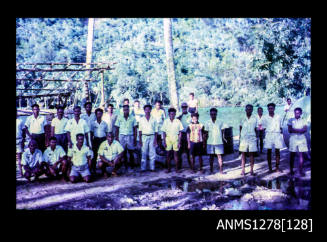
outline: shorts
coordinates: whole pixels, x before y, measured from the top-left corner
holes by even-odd
[[[258,151],[257,146],[256,137],[251,137],[249,138],[241,138],[239,147],[239,151],[242,152],[256,152]]]
[[[199,156],[203,155],[203,142],[191,142],[190,140],[190,155],[195,156]]]
[[[40,168],[36,166],[34,167],[30,167],[31,175],[31,176],[35,176],[35,174],[40,172]],[[26,171],[24,167],[23,165],[22,167],[22,172],[24,177],[26,173]]]
[[[134,142],[134,136],[132,135],[124,135],[120,134],[119,137],[119,142],[123,147],[125,149],[129,150],[133,150],[135,149]]]
[[[266,135],[264,143],[264,148],[269,149],[273,149],[273,148],[277,149],[281,149],[285,147],[285,146],[282,134],[280,133],[271,133],[267,132]]]
[[[166,136],[166,140],[165,140],[167,147],[166,146],[166,151],[169,151],[173,149],[174,151],[178,151],[179,150],[178,147],[178,136],[172,137]]]
[[[224,154],[224,148],[223,144],[215,145],[207,144],[207,154]]]
[[[188,147],[187,134],[186,132],[181,132],[181,145],[179,151],[181,153],[187,152],[189,151]]]
[[[291,136],[289,140],[289,151],[292,152],[308,152],[307,140],[306,140],[305,136],[304,136],[300,138],[295,136]]]
[[[196,109],[195,107],[189,107],[188,112],[191,113],[195,113]]]
[[[88,164],[85,165],[81,166],[75,166],[73,165],[71,169],[70,176],[80,177],[78,176],[81,175],[83,177],[90,176],[91,174],[88,167]]]
[[[22,138],[20,139],[16,139],[16,153],[23,153],[24,149],[23,151],[22,145],[23,141]]]

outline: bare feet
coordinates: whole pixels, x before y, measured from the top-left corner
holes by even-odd
[[[112,171],[111,174],[112,177],[117,177],[118,175],[116,172]]]

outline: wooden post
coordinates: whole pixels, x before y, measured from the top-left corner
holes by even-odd
[[[104,108],[105,106],[105,99],[104,84],[104,73],[102,70],[101,75],[101,98],[100,107]]]
[[[89,69],[92,58],[92,54],[93,38],[94,18],[89,18],[88,25],[88,29],[87,44],[86,63],[87,69],[88,67]],[[86,81],[84,81],[84,96],[88,102],[89,101],[90,101],[89,89],[88,82]],[[86,80],[89,80],[91,76],[91,71],[89,71],[86,76]]]

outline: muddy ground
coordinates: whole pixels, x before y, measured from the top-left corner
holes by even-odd
[[[198,172],[194,174],[190,172],[185,155],[183,161],[182,173],[177,173],[173,170],[170,174],[166,174],[162,164],[164,164],[164,157],[158,157],[156,164],[156,172],[149,172],[141,173],[139,167],[132,171],[126,173],[122,167],[120,176],[107,178],[97,177],[93,182],[88,184],[81,182],[74,184],[60,180],[50,180],[42,176],[40,181],[28,182],[17,173],[16,180],[16,209],[74,210],[189,210],[258,210],[311,209],[311,161],[307,159],[304,165],[305,177],[296,176],[289,176],[289,153],[287,149],[281,150],[281,165],[282,173],[268,173],[267,161],[265,152],[255,158],[254,172],[257,174],[253,178],[250,174],[249,157],[246,163],[246,175],[241,177],[241,162],[238,150],[238,140],[234,139],[235,153],[223,156],[225,174],[219,174],[217,158],[215,158],[214,169],[214,174],[209,174],[209,156],[204,156],[204,162],[205,174]],[[297,172],[298,157],[296,157],[295,166]],[[196,169],[200,167],[196,158]],[[275,161],[273,157],[273,166]]]

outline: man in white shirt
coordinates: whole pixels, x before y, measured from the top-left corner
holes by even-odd
[[[33,104],[32,107],[33,114],[26,119],[25,125],[26,129],[26,134],[31,138],[29,139],[34,139],[37,143],[39,149],[43,152],[45,149],[45,134],[44,127],[47,123],[45,116],[40,116],[39,114],[40,110],[38,104]]]
[[[67,134],[66,127],[68,120],[68,119],[64,117],[64,107],[59,106],[57,109],[57,117],[53,118],[51,122],[51,136],[52,136],[56,137],[57,141],[57,145],[60,145],[65,151],[66,153],[68,150],[68,139]]]
[[[84,181],[88,183],[91,182],[91,174],[89,170],[89,168],[91,165],[92,152],[89,147],[84,145],[84,134],[80,134],[82,133],[76,135],[76,137],[77,143],[73,145],[73,147],[68,149],[68,162],[71,162],[72,165],[70,175],[70,181],[73,183],[77,182],[80,176],[82,176]]]
[[[94,154],[94,158],[92,160],[91,168],[91,173],[95,174],[96,172],[96,162],[98,158],[98,150],[100,146],[106,139],[106,138],[108,131],[108,127],[107,123],[102,120],[103,111],[100,107],[95,110],[96,120],[91,123],[91,131],[92,149]]]
[[[284,148],[284,143],[282,133],[282,125],[281,123],[282,121],[279,115],[274,113],[276,104],[272,103],[267,104],[268,111],[268,115],[264,117],[264,119],[263,123],[266,133],[265,141],[264,144],[264,148],[267,149],[267,158],[269,170],[270,174],[272,171],[273,173],[271,161],[272,163],[272,149],[275,148],[276,160],[276,170],[277,172],[281,172],[280,168],[279,170],[280,156],[280,149]]]
[[[263,109],[262,107],[258,107],[257,111],[258,115],[257,117],[258,121],[258,128],[257,126],[258,134],[258,139],[257,141],[258,145],[259,150],[260,148],[260,153],[263,153],[263,148],[265,133],[265,129],[263,125],[264,116],[263,113]]]
[[[188,109],[189,113],[197,113],[198,111],[198,100],[196,99],[194,99],[194,93],[190,93],[190,100],[188,101],[189,111]]]
[[[108,107],[108,112],[103,114],[102,120],[106,122],[108,126],[108,132],[113,132],[115,135],[115,125],[114,127],[117,117],[117,115],[113,113],[114,106],[111,104],[109,104]]]
[[[107,167],[114,167],[114,168],[111,173],[111,176],[117,176],[117,170],[121,167],[124,148],[121,145],[117,140],[114,140],[114,136],[113,132],[108,132],[107,136],[107,140],[103,142],[100,146],[98,154],[99,154],[100,159],[98,162],[98,166],[101,170],[102,171],[102,175],[106,178],[108,177],[108,174],[106,170]]]
[[[290,156],[290,175],[294,175],[293,169],[294,165],[295,154],[298,152],[299,156],[299,175],[301,176],[305,176],[305,173],[303,171],[303,154],[304,152],[308,152],[308,148],[307,141],[305,135],[307,131],[307,123],[302,117],[301,119],[302,112],[302,108],[298,107],[294,109],[294,118],[289,119],[288,122],[288,130],[290,134],[289,146]]]
[[[57,145],[57,139],[55,136],[51,136],[53,137],[50,137],[50,144],[48,148],[44,151],[43,156],[43,162],[45,162],[46,172],[47,176],[50,177],[58,177],[60,172],[62,172],[63,178],[68,181],[68,173],[67,175],[68,167],[68,163],[66,159],[66,153],[63,148],[59,145]]]
[[[145,116],[140,118],[139,121],[139,144],[142,149],[141,171],[146,171],[147,161],[147,156],[149,156],[150,160],[150,171],[155,171],[155,165],[156,151],[155,149],[157,145],[157,128],[158,130],[156,119],[153,117],[151,117],[151,113],[152,107],[151,105],[146,105],[145,104],[144,109]]]
[[[179,165],[178,152],[180,148],[181,144],[181,132],[184,128],[180,120],[179,119],[175,119],[176,114],[176,110],[175,108],[171,108],[168,110],[168,114],[169,118],[165,120],[162,126],[163,138],[163,146],[166,148],[167,154],[166,164],[168,169],[167,169],[166,173],[172,172],[171,171],[171,158],[173,155],[175,163],[176,167],[176,173],[180,173]]]
[[[257,152],[256,132],[257,122],[257,118],[252,115],[253,110],[253,106],[251,104],[247,104],[245,109],[246,113],[245,117],[241,119],[240,124],[240,141],[239,150],[242,154],[241,161],[242,159],[242,171],[241,175],[245,176],[245,153],[249,152],[250,160],[250,173],[253,177],[255,175],[253,171],[254,163],[254,153]]]
[[[80,133],[84,134],[85,138],[84,143],[86,146],[90,147],[89,140],[89,134],[90,130],[89,126],[85,120],[80,118],[81,110],[80,106],[75,106],[73,110],[74,110],[74,118],[70,119],[67,123],[66,128],[68,140],[68,144],[69,148],[70,148],[74,147],[72,146],[77,143],[76,136],[76,135]]]
[[[290,98],[287,98],[287,103],[284,108],[284,111],[287,112],[289,111],[292,105],[292,102]]]
[[[92,103],[90,102],[86,102],[84,105],[85,111],[86,113],[80,115],[80,118],[85,120],[87,123],[89,127],[89,130],[91,130],[91,123],[96,120],[96,118],[95,113],[92,113]],[[89,136],[88,138],[86,137],[88,139],[90,146],[89,145],[90,149],[92,144],[91,140],[91,137]]]
[[[161,150],[162,151],[164,151],[164,148],[162,144],[162,132],[161,128],[165,119],[166,119],[166,114],[163,108],[162,107],[163,104],[162,101],[158,100],[157,99],[155,103],[155,107],[151,112],[151,116],[155,118],[157,122],[158,128],[157,142],[158,146]]]
[[[37,143],[34,139],[29,142],[28,148],[24,152],[22,156],[22,163],[21,161],[23,175],[29,182],[31,178],[31,177],[35,177],[35,180],[37,180],[39,176],[40,176],[45,173],[44,172],[43,168],[41,166],[42,160],[43,162],[42,152],[38,149],[37,148]]]

